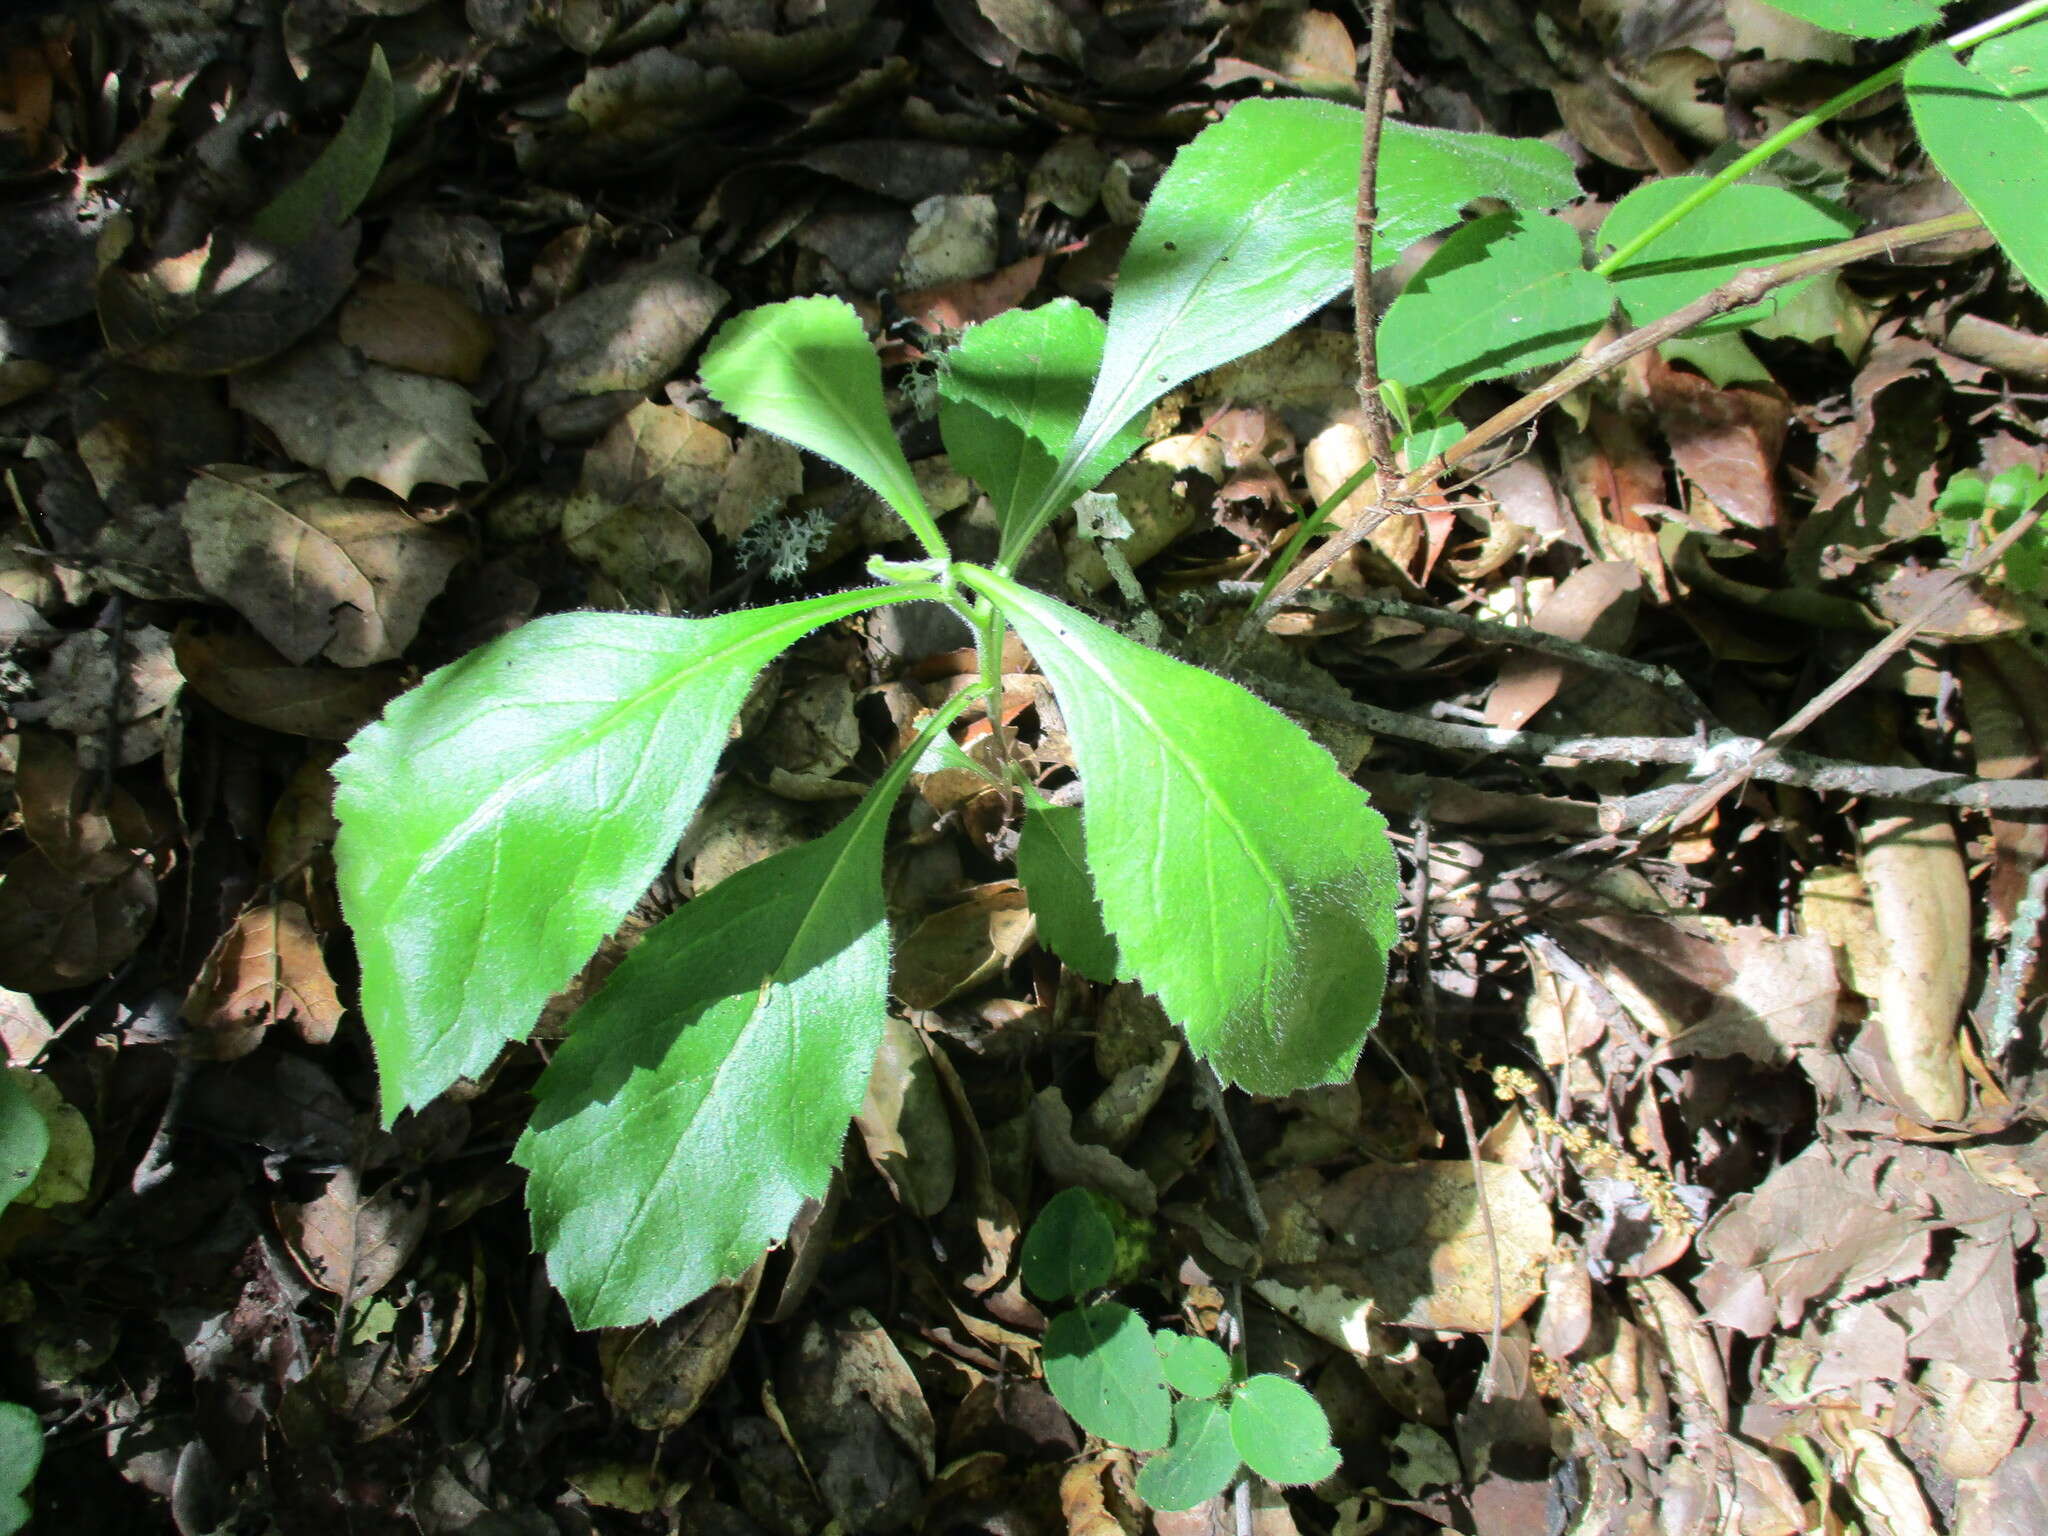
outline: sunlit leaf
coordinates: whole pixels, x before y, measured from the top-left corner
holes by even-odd
[[[2014,265],[2038,293],[2048,294],[2048,85],[2048,21],[2036,21],[1980,45],[1965,63],[1946,47],[1928,48],[1910,62],[1904,80],[1916,130],[1930,156],[1999,240]]]
[[[1645,325],[1688,303],[1749,268],[1767,266],[1803,252],[1846,239],[1858,228],[1854,215],[1816,197],[1769,185],[1741,182],[1724,188],[1711,202],[1679,222],[1609,276],[1618,299],[1634,324]],[[1623,196],[1602,224],[1598,239],[1601,246],[1619,248],[1706,182],[1705,177],[1679,176],[1650,182]],[[1739,328],[1767,316],[1818,278],[1779,289],[1762,302],[1721,316],[1686,333],[1695,336]]]
[[[715,335],[700,363],[704,384],[727,410],[749,425],[793,443],[841,466],[880,495],[937,555],[937,532],[891,424],[882,393],[880,364],[857,313],[843,299],[810,297],[757,307],[726,322]]]
[[[1876,39],[1887,38],[1939,23],[1946,0],[1768,0],[1775,8],[1827,30]]]
[[[1197,1336],[1163,1331],[1154,1337],[1161,1356],[1165,1376],[1172,1389],[1185,1396],[1201,1398],[1212,1397],[1221,1392],[1231,1379],[1230,1356],[1212,1340]]]
[[[1484,380],[1560,361],[1574,354],[1608,319],[1614,301],[1605,281],[1585,269],[1582,239],[1576,227],[1557,217],[1508,212],[1476,219],[1456,231],[1420,269],[1385,314],[1378,333],[1378,360],[1382,375],[1412,387]],[[1411,451],[1410,462],[1424,462]]]
[[[1255,1091],[1278,1094],[1348,1076],[1377,1013],[1396,930],[1397,871],[1382,819],[1303,730],[1235,684],[1125,639],[1055,600],[987,572],[966,572],[963,579],[999,601],[1056,690],[1086,791],[1084,818],[1087,865],[1125,973],[1150,990],[1220,1074]]]
[[[1229,1415],[1232,1440],[1246,1464],[1261,1477],[1283,1486],[1319,1482],[1335,1471],[1341,1458],[1331,1442],[1330,1425],[1322,1407],[1306,1389],[1286,1377],[1262,1373],[1247,1380],[1233,1393]]]
[[[890,945],[880,872],[888,818],[913,763],[906,753],[832,832],[742,869],[652,928],[582,1011],[536,1087],[537,1109],[514,1154],[526,1168],[535,1242],[580,1327],[612,1326],[664,1317],[723,1280],[737,1279],[788,1226],[805,1200],[822,1196],[865,1090],[886,1019]]]
[[[335,770],[338,881],[362,966],[361,1004],[376,1049],[386,1118],[487,1067],[503,1043],[525,1036],[547,1000],[573,976],[643,893],[693,815],[753,678],[782,649],[820,625],[906,594],[877,587],[699,621],[588,612],[540,619],[434,673],[356,737]]]

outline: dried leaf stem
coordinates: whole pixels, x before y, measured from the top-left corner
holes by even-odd
[[[1353,289],[1358,367],[1358,387],[1367,452],[1373,462],[1377,499],[1384,501],[1389,494],[1392,475],[1391,425],[1379,391],[1380,381],[1376,348],[1377,316],[1371,291],[1375,234],[1378,219],[1377,178],[1394,28],[1393,0],[1370,0],[1368,60],[1364,92],[1364,124],[1355,223]]]

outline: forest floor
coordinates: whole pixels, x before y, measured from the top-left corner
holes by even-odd
[[[1152,1219],[1152,1264],[1120,1294],[1150,1317],[1214,1335],[1241,1314],[1251,1363],[1313,1390],[1343,1457],[1325,1482],[1252,1496],[1257,1536],[1605,1532],[2011,1536],[2048,1531],[2042,998],[2011,938],[2048,843],[2043,811],[1930,804],[1966,781],[2040,779],[2048,726],[2040,554],[1928,604],[1957,558],[1938,498],[1959,477],[2042,469],[2048,311],[1979,232],[1831,274],[1752,329],[1648,353],[1568,399],[1480,472],[1383,526],[1277,617],[1235,674],[1303,720],[1389,818],[1406,886],[1386,1010],[1350,1083],[1225,1105],[1267,1224],[1258,1241],[1192,1060],[1149,998],[1078,977],[1039,944],[1012,866],[1014,805],[964,773],[925,774],[888,872],[899,1018],[832,1192],[759,1267],[659,1325],[578,1333],[533,1251],[513,1149],[568,997],[485,1075],[384,1129],[334,877],[330,767],[350,736],[421,675],[540,615],[589,607],[696,615],[847,586],[902,532],[857,484],[722,415],[694,371],[713,326],[755,302],[833,292],[870,318],[920,484],[968,546],[988,520],[917,406],[929,359],[962,326],[1059,294],[1101,309],[1147,193],[1178,147],[1232,102],[1267,92],[1359,101],[1360,16],[1253,0],[788,0],[111,0],[0,16],[0,712],[0,1041],[52,1134],[44,1171],[0,1221],[0,1388],[46,1427],[34,1530],[451,1534],[1236,1533],[1231,1501],[1155,1515],[1134,1500],[1135,1457],[1080,1432],[1041,1382],[1043,1314],[1015,1277],[1019,1237],[1056,1189],[1088,1183]],[[1749,0],[1401,0],[1390,107],[1410,123],[1546,138],[1577,164],[1582,230],[1644,179],[1698,170],[1889,61]],[[1133,584],[1069,527],[1026,574],[1208,665],[1282,541],[1364,459],[1351,306],[1341,300],[1272,345],[1170,394],[1118,493]],[[779,663],[672,867],[601,962],[697,889],[829,826],[876,773],[903,720],[974,675],[959,632],[890,618],[820,632]],[[1958,208],[1891,92],[1867,101],[1771,170],[1883,227]],[[282,248],[246,238],[351,119],[378,48],[391,73],[389,146],[354,216]],[[1765,738],[1911,616],[1920,627],[1795,744],[1848,770],[1715,778],[1700,765],[1712,732]],[[1019,652],[1004,707],[1043,782],[1072,775],[1057,709]],[[1473,421],[1513,396],[1494,381],[1460,405]],[[1384,304],[1429,245],[1380,275]]]

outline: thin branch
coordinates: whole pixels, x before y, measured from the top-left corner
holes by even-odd
[[[1765,776],[1764,767],[1781,755],[1784,746],[1860,686],[1909,643],[1964,591],[1965,583],[1995,565],[2007,551],[2040,522],[2048,504],[2034,506],[1943,579],[1936,579],[1918,607],[1888,634],[1871,646],[1864,655],[1779,727],[1745,761],[1728,764],[1699,789],[1695,796],[1676,812],[1671,823],[1674,829],[1700,817],[1748,776]],[[2010,781],[2040,787],[2041,779]]]
[[[1704,740],[1694,737],[1598,736],[1570,737],[1426,718],[1250,676],[1238,680],[1285,710],[1355,724],[1374,734],[1412,741],[1444,751],[1534,759],[1561,757],[1583,762],[1686,765],[1697,778],[1709,779],[1735,765],[1743,775],[1824,792],[1874,795],[1920,803],[2002,812],[2048,809],[2048,779],[1982,779],[1934,769],[1864,765],[1793,752],[1764,754],[1765,741],[1718,732]],[[1699,783],[1646,792],[1651,795],[1689,796],[1700,792]]]
[[[1355,222],[1353,289],[1358,367],[1357,385],[1367,451],[1375,467],[1376,501],[1385,502],[1392,478],[1391,427],[1381,396],[1376,344],[1377,318],[1370,286],[1378,215],[1377,179],[1394,29],[1393,0],[1370,0],[1368,61],[1364,92],[1364,123]]]
[[[2015,914],[2001,961],[1994,1016],[1985,1034],[1986,1054],[1996,1060],[2009,1048],[2017,1036],[2021,998],[2032,970],[2048,903],[2048,861],[2033,870]]]
[[[1403,619],[1429,627],[1454,631],[1491,644],[1536,651],[1591,669],[1626,677],[1667,695],[1694,717],[1711,722],[1715,716],[1675,671],[1641,662],[1539,630],[1446,609],[1392,598],[1350,595],[1321,590],[1295,594],[1294,606],[1339,614]],[[1213,590],[1221,597],[1256,597],[1259,583],[1223,580]]]
[[[1486,1188],[1477,1132],[1465,1088],[1459,1083],[1454,1090],[1463,1128],[1468,1140],[1468,1149],[1474,1180],[1476,1202],[1489,1252],[1492,1285],[1490,1329],[1487,1361],[1480,1379],[1480,1397],[1485,1403],[1493,1400],[1504,1321],[1503,1285],[1499,1246]]]
[[[1405,477],[1377,511],[1339,532],[1301,560],[1274,589],[1259,614],[1263,619],[1312,581],[1386,518],[1399,510],[1433,482],[1522,427],[1573,390],[1635,356],[1706,321],[1754,303],[1775,288],[1863,260],[1889,255],[1899,246],[1932,240],[1982,227],[1976,214],[1965,212],[1901,226],[1820,249],[1768,267],[1748,270],[1664,318],[1628,333],[1581,357],[1540,386],[1486,420],[1437,457]]]

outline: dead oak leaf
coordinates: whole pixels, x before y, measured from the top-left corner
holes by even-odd
[[[310,477],[260,472],[243,466],[217,464],[198,476],[180,509],[196,572],[207,593],[242,614],[275,649],[296,666],[320,654],[342,666],[363,667],[398,657],[416,634],[423,612],[466,551],[465,541],[449,530],[424,524],[379,502],[334,495]]]
[[[323,1044],[332,1038],[344,1010],[305,908],[297,902],[283,900],[246,910],[214,949],[185,1003],[184,1016],[207,1033],[216,1059],[234,1059],[255,1048],[270,1024],[289,1022],[308,1044]]]
[[[474,419],[475,398],[458,383],[372,363],[338,340],[324,339],[302,345],[275,362],[235,376],[230,383],[230,400],[265,424],[292,458],[323,471],[337,491],[359,476],[407,498],[421,481],[455,487],[487,478],[478,446],[491,440]]]

